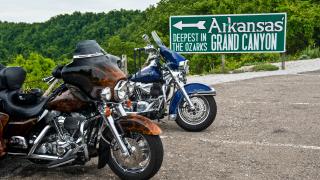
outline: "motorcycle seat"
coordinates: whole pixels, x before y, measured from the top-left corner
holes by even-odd
[[[48,100],[47,98],[42,98],[37,102],[33,104],[23,104],[19,103],[19,104],[15,102],[15,98],[19,92],[19,91],[20,90],[10,91],[5,90],[0,92],[0,98],[2,101],[3,110],[8,114],[11,116],[21,118],[30,118],[38,116],[42,112],[44,108],[43,108]]]

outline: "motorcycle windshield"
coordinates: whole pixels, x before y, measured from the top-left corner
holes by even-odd
[[[111,61],[110,57],[104,55],[105,53],[101,51],[100,47],[95,41],[91,41],[88,43],[86,41],[84,46],[78,44],[74,59],[71,63],[65,66],[62,70],[62,77],[65,83],[73,85],[81,89],[85,94],[91,98],[96,99],[100,97],[100,93],[103,88],[108,87],[113,88],[119,80],[126,78],[125,74],[121,71],[117,65]],[[85,54],[78,53],[80,48]],[[90,47],[90,43],[94,44]],[[89,48],[85,48],[85,46],[89,46]]]
[[[165,46],[163,45],[164,46],[160,46],[160,54],[164,57],[167,62],[169,67],[174,70],[178,69],[179,65],[179,63],[186,60],[186,58],[181,55],[180,54],[176,52],[171,50]]]
[[[187,60],[183,56],[176,52],[171,50],[165,46],[162,42],[161,38],[159,37],[155,31],[154,31],[151,33],[154,40],[159,47],[160,49],[160,53],[165,59],[168,64],[169,67],[174,70],[178,69],[180,61],[181,62]]]

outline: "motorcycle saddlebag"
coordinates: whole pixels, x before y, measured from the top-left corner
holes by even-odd
[[[9,116],[7,114],[0,112],[0,157],[4,156],[6,153],[6,145],[4,141],[3,136],[4,129],[8,122],[9,118]]]
[[[20,67],[7,67],[0,70],[0,90],[5,90],[3,89],[12,90],[16,90],[21,88],[24,82],[26,77],[26,73],[24,69]]]

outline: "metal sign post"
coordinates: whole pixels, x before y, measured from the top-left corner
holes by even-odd
[[[221,54],[221,62],[222,60],[221,65],[221,70],[223,74],[225,71],[225,54]]]
[[[285,70],[285,53],[281,53],[281,69],[284,70]]]

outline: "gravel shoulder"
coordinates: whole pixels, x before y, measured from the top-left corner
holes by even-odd
[[[163,168],[156,177],[162,179],[215,179],[320,179],[320,173],[320,144],[319,140],[320,132],[319,112],[320,104],[320,70],[300,75],[296,74],[266,77],[223,83],[215,85],[218,95],[216,99],[218,106],[218,113],[215,122],[206,130],[200,133],[189,133],[182,130],[173,122],[166,123],[161,126],[164,130],[164,143],[166,147],[166,155]]]

